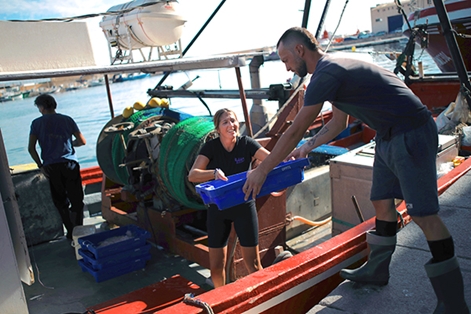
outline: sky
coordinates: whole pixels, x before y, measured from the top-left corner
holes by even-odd
[[[186,56],[194,56],[236,51],[269,46],[274,46],[283,32],[291,26],[301,26],[304,6],[304,0],[227,0],[222,6],[219,12],[188,51]],[[104,13],[113,6],[130,2],[116,0],[0,0],[0,20],[34,20],[48,18],[56,18],[73,17],[82,15]],[[371,30],[370,8],[383,3],[394,2],[381,0],[331,0],[328,13],[325,19],[324,28],[332,33],[336,28],[346,1],[348,2],[336,34],[352,35],[358,30]],[[183,48],[187,46],[221,2],[221,0],[207,0],[203,1],[189,0],[178,0],[178,10],[186,20],[181,40]],[[87,22],[93,47],[98,51],[97,63],[104,63],[104,59],[109,60],[107,41],[99,25],[102,17],[95,17],[81,20]],[[326,1],[313,0],[311,4],[310,17],[307,27],[312,33],[316,32]]]

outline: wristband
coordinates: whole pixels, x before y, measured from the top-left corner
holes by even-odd
[[[214,180],[217,180],[217,175],[219,168],[214,169],[214,173],[213,171],[214,176]]]

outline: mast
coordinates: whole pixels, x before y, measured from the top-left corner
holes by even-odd
[[[322,15],[318,25],[317,32],[316,30],[315,38],[317,39],[319,38],[322,31],[322,30],[329,6],[331,1],[330,0],[326,0],[326,1]]]
[[[463,92],[468,104],[468,106],[471,110],[471,94],[470,96],[471,87],[470,83],[461,53],[456,40],[455,33],[452,29],[450,20],[444,4],[441,0],[433,0],[440,22],[444,36],[454,64],[456,70],[461,84],[461,92]]]
[[[310,12],[311,0],[306,0],[305,3],[304,9],[303,11],[303,15],[302,24],[301,24],[303,28],[307,28],[308,21]]]

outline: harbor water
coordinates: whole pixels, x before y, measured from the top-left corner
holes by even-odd
[[[96,157],[96,145],[99,135],[106,123],[110,122],[111,116],[106,87],[103,85],[53,94],[58,104],[57,112],[71,116],[77,123],[88,143],[84,146],[76,148],[77,153],[81,167],[85,168],[98,165]],[[10,166],[24,164],[28,164],[33,162],[27,150],[28,140],[31,121],[41,115],[34,105],[34,97],[0,103],[0,128]],[[194,79],[199,76],[193,83],[190,89],[238,89],[236,75],[234,69],[197,70],[172,74],[165,80],[164,85],[172,85],[175,89]],[[150,99],[146,91],[156,86],[161,79],[162,75],[155,75],[143,79],[110,84],[114,116],[120,115],[126,107],[131,106],[138,101],[145,103]],[[217,110],[225,107],[234,110],[242,121],[243,112],[240,100],[216,99],[205,99],[208,108],[197,99],[183,98],[174,98],[170,104],[171,108],[193,115],[203,115],[212,114]],[[368,59],[385,68],[393,70],[395,66],[395,61],[388,59],[383,52],[401,52],[404,47],[403,41],[391,44],[359,48],[354,52],[348,52],[353,55]],[[265,62],[261,69],[261,87],[268,87],[272,84],[284,83],[292,77],[292,73],[286,71],[285,66],[279,61]],[[431,59],[426,53],[416,49],[415,60],[421,60],[424,66],[424,73],[439,73],[438,69]],[[241,68],[243,87],[250,90],[250,77],[248,67]],[[266,105],[278,107],[278,101],[265,101]],[[249,98],[247,102],[250,111],[252,102]]]

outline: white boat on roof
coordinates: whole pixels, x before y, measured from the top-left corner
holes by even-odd
[[[163,47],[171,45],[176,47],[171,48],[172,53],[181,57],[180,40],[186,20],[178,12],[179,5],[176,0],[166,1],[142,0],[137,0],[111,7],[107,12],[116,12],[116,14],[108,15],[104,16],[100,25],[111,47],[117,48],[118,52],[122,54],[122,50],[130,51],[148,47],[160,47],[159,54],[165,54]],[[132,58],[131,53],[128,57]]]

